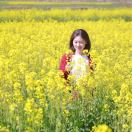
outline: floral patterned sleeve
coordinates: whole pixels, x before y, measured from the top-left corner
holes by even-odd
[[[91,57],[89,53],[88,57],[89,59],[89,66],[92,71],[94,71],[93,62]]]
[[[69,73],[66,69],[67,61],[67,55],[65,53],[61,58],[60,62],[59,69],[60,70],[63,72],[65,80],[66,79],[67,79]]]

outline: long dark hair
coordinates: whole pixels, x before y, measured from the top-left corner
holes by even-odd
[[[83,37],[81,38],[84,39],[86,43],[85,48],[83,49],[88,50],[88,53],[90,51],[91,47],[91,43],[88,33],[83,29],[78,29],[74,31],[71,36],[69,44],[70,47],[69,47],[74,53],[75,51],[75,49],[73,45],[73,41],[75,37],[79,36]]]

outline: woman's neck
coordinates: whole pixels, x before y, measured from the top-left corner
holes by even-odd
[[[81,51],[75,51],[75,55],[83,55],[83,52]]]

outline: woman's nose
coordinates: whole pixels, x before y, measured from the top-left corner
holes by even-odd
[[[78,46],[81,44],[77,43],[77,47]]]

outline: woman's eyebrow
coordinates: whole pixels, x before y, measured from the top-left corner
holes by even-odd
[[[82,40],[76,40],[76,39],[73,41],[84,41]]]

